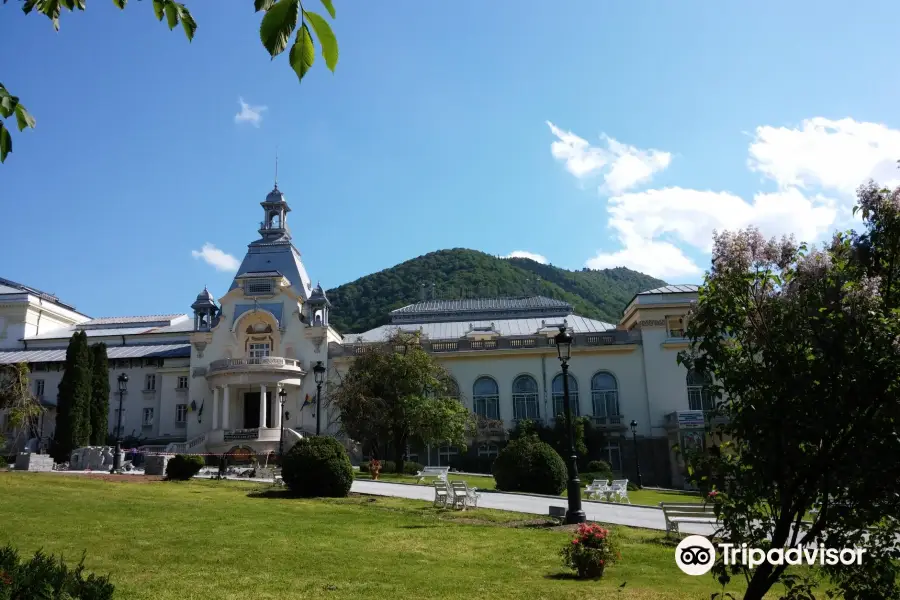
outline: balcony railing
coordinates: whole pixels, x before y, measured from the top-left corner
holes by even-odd
[[[624,415],[610,415],[608,416],[591,416],[590,418],[594,425],[600,427],[618,427],[623,426],[624,420]]]
[[[302,371],[302,367],[299,360],[277,357],[263,357],[261,358],[248,358],[226,359],[217,360],[210,363],[208,371],[210,373],[222,371],[239,370],[262,370],[281,369]]]
[[[253,428],[251,429],[235,429],[225,430],[223,434],[223,441],[228,442],[236,441],[257,440],[259,436],[259,428]]]

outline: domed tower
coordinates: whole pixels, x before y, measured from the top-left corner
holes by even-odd
[[[290,240],[290,235],[286,221],[287,213],[291,210],[287,203],[283,193],[279,190],[276,182],[273,190],[267,195],[265,201],[260,203],[264,210],[265,221],[261,222],[259,232],[264,240],[270,242],[284,240]]]
[[[308,319],[309,325],[315,327],[328,327],[328,314],[331,304],[327,298],[323,289],[318,282],[317,285],[310,295],[307,305],[309,310]]]
[[[219,309],[206,285],[203,291],[197,297],[195,301],[191,306],[194,312],[194,331],[210,331],[214,324],[213,320],[217,318]]]

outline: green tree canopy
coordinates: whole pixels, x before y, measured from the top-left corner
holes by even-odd
[[[464,448],[475,431],[475,419],[468,409],[455,397],[456,389],[450,374],[429,354],[422,349],[413,335],[397,334],[380,344],[374,344],[364,353],[354,358],[348,371],[330,394],[330,401],[340,412],[340,422],[343,432],[361,444],[375,457],[380,456],[386,444],[390,443],[395,455],[398,472],[402,472],[406,445],[413,437],[429,444],[450,443]]]
[[[90,409],[92,380],[91,365],[91,355],[85,331],[73,333],[67,348],[64,372],[58,388],[58,401],[54,439],[53,454],[58,462],[66,461],[72,451],[89,444],[91,437]]]
[[[27,364],[23,363],[0,365],[0,410],[6,410],[10,427],[17,431],[27,431],[44,410],[38,401],[31,393],[29,383],[29,369]]]
[[[300,81],[314,64],[316,51],[313,34],[317,37],[326,67],[333,72],[337,65],[339,54],[337,40],[327,19],[318,13],[305,9],[302,0],[253,0],[254,11],[264,13],[260,26],[260,38],[263,45],[273,59],[284,51],[290,43],[289,63]],[[18,131],[35,127],[36,122],[17,97],[13,95],[0,82],[0,163],[4,162],[13,149],[9,126],[3,120],[15,116]],[[152,0],[153,15],[162,22],[164,18],[170,31],[180,24],[189,42],[193,40],[198,26],[186,5],[172,0]],[[25,15],[34,12],[46,16],[58,32],[60,26],[60,18],[64,9],[70,12],[86,10],[86,0],[23,0],[20,4]],[[336,15],[333,0],[319,0],[332,20]],[[129,0],[113,0],[113,5],[124,10]]]
[[[824,574],[845,598],[898,598],[898,517],[900,513],[900,332],[900,190],[881,189],[871,182],[857,192],[864,231],[838,234],[821,250],[795,244],[792,239],[766,240],[754,229],[715,235],[711,266],[687,323],[692,348],[679,356],[682,363],[710,381],[709,392],[717,403],[712,445],[704,452],[686,452],[690,478],[705,491],[719,490],[720,535],[738,545],[781,548],[810,543],[831,548],[865,548],[865,559],[860,566],[839,565],[794,572],[767,562],[751,571],[741,566],[726,567],[719,561],[713,572],[724,582],[737,573],[747,578],[746,600],[760,600],[775,583],[785,583],[792,598],[811,598],[816,577]],[[810,528],[797,527],[807,515],[813,515]]]
[[[90,411],[90,445],[106,445],[107,437],[109,432],[108,421],[110,388],[107,349],[105,343],[99,343],[91,346],[91,369],[92,373]]]

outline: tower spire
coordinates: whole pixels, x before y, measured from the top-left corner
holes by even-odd
[[[278,148],[276,145],[275,160],[275,170],[274,185],[275,189],[277,189],[278,167]]]

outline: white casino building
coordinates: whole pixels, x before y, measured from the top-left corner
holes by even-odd
[[[85,330],[91,343],[105,342],[110,362],[110,428],[117,424],[119,402],[116,379],[122,372],[130,377],[122,408],[122,435],[140,437],[147,446],[198,453],[275,452],[283,425],[286,446],[316,430],[314,367],[321,361],[326,373],[321,396],[326,407],[328,385],[368,343],[383,341],[393,329],[420,333],[424,348],[438,356],[455,378],[461,401],[482,416],[503,421],[505,430],[483,430],[470,447],[472,455],[492,458],[516,420],[526,418],[552,420],[562,403],[562,378],[553,337],[563,323],[574,337],[570,363],[570,392],[580,415],[588,416],[609,433],[605,454],[614,469],[633,479],[635,446],[629,423],[637,421],[637,444],[644,484],[683,485],[682,468],[672,445],[702,442],[703,412],[709,402],[701,381],[696,381],[675,361],[678,351],[688,346],[683,336],[683,316],[696,296],[696,286],[669,286],[636,294],[617,325],[577,316],[568,303],[543,297],[423,301],[391,312],[391,323],[364,333],[343,335],[328,325],[331,304],[320,286],[313,286],[287,228],[288,205],[277,185],[261,204],[265,218],[228,291],[217,300],[205,288],[191,305],[192,313],[91,319],[53,296],[0,278],[0,364],[29,363],[32,391],[48,409],[35,435],[46,441],[53,433],[57,392],[69,339],[76,330]],[[453,462],[457,448],[414,449],[413,460],[432,465]],[[320,417],[323,432],[338,434],[336,415],[325,409]],[[0,428],[9,430],[2,414]]]

